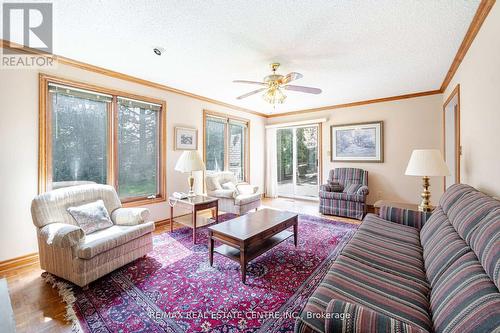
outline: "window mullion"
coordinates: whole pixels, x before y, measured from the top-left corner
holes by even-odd
[[[229,151],[230,137],[229,130],[230,132],[229,123],[229,119],[226,119],[225,126],[225,145],[224,150],[225,150],[224,154],[225,158],[224,165],[224,171],[229,171]]]
[[[117,168],[118,164],[116,158],[117,160],[117,100],[116,96],[113,96],[112,101],[109,105],[108,122],[108,138],[109,142],[108,149],[108,173],[109,175],[108,180],[108,184],[114,186],[118,193],[118,181]]]

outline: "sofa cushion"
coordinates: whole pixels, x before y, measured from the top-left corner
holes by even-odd
[[[84,240],[75,248],[75,255],[82,259],[89,259],[99,254],[126,243],[130,241],[153,231],[154,229],[154,223],[152,222],[145,223],[133,226],[121,226],[115,225],[109,228],[87,235]]]
[[[440,198],[439,205],[443,210],[446,215],[449,209],[454,206],[456,202],[462,198],[462,196],[468,193],[477,192],[474,188],[468,185],[464,184],[454,184],[449,187]]]
[[[73,262],[73,269],[76,274],[87,274],[91,271],[100,270],[104,266],[105,267],[114,261],[123,261],[122,265],[128,262],[126,259],[130,254],[142,248],[152,248],[152,234],[149,233],[132,240],[119,246],[112,248],[89,259],[76,258]]]
[[[469,252],[453,263],[439,278],[431,290],[430,303],[435,332],[454,332],[458,333],[467,332],[490,332],[497,331],[500,326],[500,294],[498,290],[485,273],[477,258],[473,253]]]
[[[255,193],[257,194],[241,194],[236,196],[235,199],[235,205],[244,205],[255,201],[260,200],[261,196],[259,193]]]
[[[420,239],[422,247],[425,247],[428,243],[433,237],[436,231],[440,228],[442,224],[446,223],[446,224],[450,225],[448,218],[444,212],[441,207],[437,207],[422,228],[420,232]]]
[[[335,192],[321,191],[319,194],[320,198],[329,199],[348,201],[360,202],[364,203],[365,201],[365,196],[363,195],[355,194],[351,194],[340,192]]]
[[[419,236],[419,231],[415,228],[409,226],[403,225],[385,220],[373,214],[368,214],[363,221],[359,229],[371,233],[382,236],[386,236],[391,239],[400,241],[405,243],[414,245],[418,247],[421,247]]]
[[[310,318],[307,312],[325,313],[328,305],[332,299],[344,301],[361,306],[422,329],[424,331],[431,331],[432,325],[429,316],[429,307],[426,293],[421,292],[421,285],[396,275],[382,271],[348,257],[341,255],[334,263],[325,277],[308,301],[300,316],[300,320],[320,331],[324,331],[325,320],[321,318]]]
[[[412,325],[359,305],[333,299],[328,305],[326,309],[326,313],[325,332],[336,332],[365,333],[368,331],[374,331],[388,333],[423,333],[424,331]]]
[[[211,191],[207,193],[210,196],[220,198],[226,198],[233,199],[235,194],[233,190],[220,189],[218,190]]]
[[[80,227],[84,232],[87,235],[113,226],[110,216],[104,204],[103,200],[97,200],[97,201],[78,206],[72,207],[68,207],[67,210],[75,220]]]
[[[449,208],[447,215],[451,223],[462,238],[469,244],[470,242],[470,236],[479,223],[495,208],[500,208],[500,202],[480,192],[465,193],[456,203]]]
[[[480,261],[487,274],[500,290],[500,207],[493,210],[479,222],[477,226],[470,234],[470,240],[469,244],[472,249]]]
[[[376,251],[371,251],[375,248],[372,247],[368,250],[365,248],[366,244],[353,240],[343,249],[342,254],[347,257],[351,258],[382,271],[390,273],[411,280],[424,286],[428,286],[424,270],[424,264],[421,256],[413,258],[409,256],[399,253],[395,250],[389,250],[381,248]]]
[[[423,253],[427,277],[432,287],[446,269],[452,265],[455,261],[465,254],[471,251],[470,247],[463,241],[448,221],[443,221],[434,232],[431,238],[428,240],[423,248]]]

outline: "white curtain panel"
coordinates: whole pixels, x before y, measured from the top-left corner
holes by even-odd
[[[278,196],[277,191],[277,146],[276,139],[277,128],[266,128],[266,153],[265,192],[266,197],[275,198]]]

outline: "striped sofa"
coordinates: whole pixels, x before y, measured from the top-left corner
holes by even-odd
[[[343,250],[311,297],[297,319],[295,332],[454,332],[500,332],[500,202],[466,185],[453,185],[446,191],[432,215],[387,207],[382,207],[378,217],[368,213],[356,234]]]
[[[354,168],[338,168],[330,170],[328,183],[320,186],[319,197],[319,212],[323,214],[347,217],[362,220],[366,212],[366,197],[369,193],[368,188],[368,172],[362,169]],[[349,193],[349,189],[354,185],[355,193]]]

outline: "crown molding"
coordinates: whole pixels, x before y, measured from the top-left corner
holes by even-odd
[[[466,54],[473,42],[490,11],[495,4],[496,0],[482,0],[479,5],[477,10],[463,40],[447,73],[444,79],[440,88],[441,91],[444,92],[448,86],[454,76]]]
[[[268,115],[267,118],[271,118],[301,114],[315,112],[330,110],[334,109],[345,108],[377,103],[393,101],[397,100],[414,98],[419,97],[438,94],[443,93],[439,90],[430,90],[432,91],[427,91],[407,94],[388,97],[347,103],[308,109],[300,110]]]

